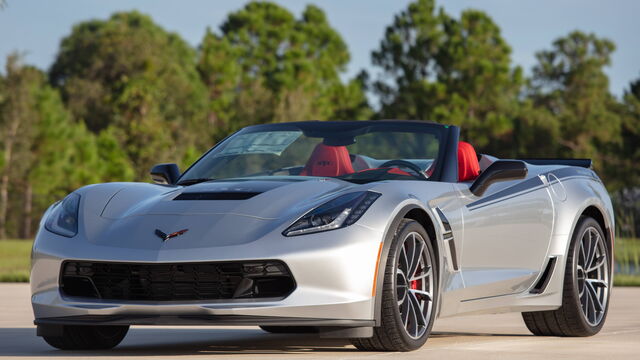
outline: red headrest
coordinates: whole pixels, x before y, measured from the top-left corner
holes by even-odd
[[[300,175],[303,176],[339,176],[347,174],[354,173],[348,150],[345,146],[330,146],[320,143],[315,148]]]
[[[458,169],[459,173],[458,177],[458,181],[461,182],[473,180],[479,175],[480,169],[478,159],[475,151],[473,147],[469,142],[459,141],[458,148]]]

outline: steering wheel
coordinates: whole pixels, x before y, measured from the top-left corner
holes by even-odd
[[[417,165],[411,162],[404,160],[398,159],[391,160],[379,165],[380,168],[391,167],[402,167],[407,168],[411,170],[415,173],[417,178],[424,179],[428,179],[428,178],[421,168]]]

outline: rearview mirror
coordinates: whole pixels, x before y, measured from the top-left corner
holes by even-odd
[[[498,160],[493,163],[483,172],[480,175],[473,183],[470,188],[470,191],[477,196],[482,196],[490,185],[496,182],[521,179],[526,178],[528,171],[526,165],[523,161],[515,160]]]
[[[171,185],[175,184],[180,175],[179,169],[177,165],[173,163],[166,163],[164,164],[158,164],[154,166],[151,170],[150,174],[153,182],[157,184]]]

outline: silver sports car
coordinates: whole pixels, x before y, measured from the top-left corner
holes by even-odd
[[[244,128],[216,145],[182,174],[174,163],[157,165],[151,171],[152,183],[109,183],[84,186],[50,207],[45,213],[33,248],[31,277],[32,303],[39,335],[52,346],[63,349],[93,349],[114,347],[123,339],[131,325],[256,325],[268,332],[316,332],[322,337],[346,337],[359,349],[405,351],[417,349],[426,342],[436,318],[477,313],[521,312],[526,325],[535,335],[586,336],[597,334],[606,319],[612,282],[613,212],[607,190],[586,159],[500,159],[476,152],[471,144],[459,140],[459,127],[432,123],[406,121],[362,121],[354,122],[300,122],[260,125]]]

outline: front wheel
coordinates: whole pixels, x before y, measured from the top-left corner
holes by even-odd
[[[435,256],[429,236],[425,230],[418,222],[408,219],[404,219],[400,223],[391,244],[386,264],[382,294],[381,319],[381,326],[374,328],[374,336],[370,338],[353,339],[352,343],[360,350],[373,351],[411,351],[420,348],[427,340],[433,326],[437,297],[437,272]]]
[[[124,338],[128,332],[129,326],[77,326],[64,326],[62,336],[43,336],[44,340],[50,345],[56,348],[64,350],[87,350],[110,349],[118,345]]]
[[[597,334],[601,329],[605,321],[608,309],[611,283],[611,261],[603,230],[597,221],[590,217],[583,216],[577,223],[569,250],[565,270],[562,306],[558,310],[522,313],[525,324],[533,334],[543,336],[591,336]]]

